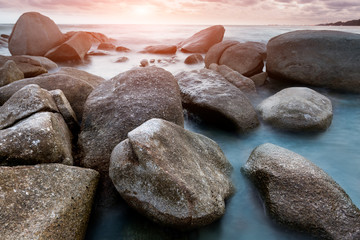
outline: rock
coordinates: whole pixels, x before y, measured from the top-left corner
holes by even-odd
[[[182,72],[176,75],[181,91],[183,106],[191,112],[196,113],[206,121],[214,123],[226,128],[234,128],[240,131],[245,131],[257,127],[259,123],[254,109],[247,97],[237,88],[231,84],[218,73],[207,69],[201,69],[188,72]]]
[[[326,130],[331,124],[333,114],[331,101],[326,97],[309,88],[297,87],[293,87],[285,89],[266,99],[258,105],[257,109],[264,121],[282,130],[301,131],[319,131]]]
[[[40,112],[34,114],[27,118],[6,129],[0,130],[0,165],[30,165],[42,163],[61,163],[69,165],[73,165],[73,160],[71,152],[72,147],[71,142],[71,135],[68,128],[61,115],[57,113],[44,112]]]
[[[122,46],[118,46],[118,48],[117,46],[115,50],[118,52],[128,52],[132,51],[128,48]]]
[[[66,97],[63,92],[59,89],[55,90],[53,90],[49,92],[53,98],[56,104],[57,108],[59,112],[63,117],[66,123],[70,130],[74,134],[78,132],[80,128],[76,115]]]
[[[47,91],[34,84],[30,84],[25,86],[18,91],[9,98],[0,108],[0,130],[11,126],[15,123],[32,115],[38,112],[59,112],[56,104],[50,93]]]
[[[116,48],[116,46],[114,44],[106,42],[102,43],[100,43],[97,49],[102,50],[115,50]]]
[[[250,46],[254,49],[255,49],[259,52],[262,57],[262,59],[264,62],[267,58],[267,46],[266,44],[261,42],[257,42],[249,41],[250,42],[246,42],[245,44],[250,47]]]
[[[6,34],[1,34],[0,37],[7,39],[9,39],[10,36]]]
[[[265,83],[268,77],[268,76],[267,72],[262,72],[260,73],[255,75],[250,78],[255,84],[256,87],[263,86]]]
[[[201,54],[193,54],[189,56],[185,59],[184,63],[187,64],[192,65],[190,64],[195,64],[202,63],[204,60]]]
[[[121,57],[117,59],[116,62],[117,63],[121,63],[129,61],[129,58],[127,57]]]
[[[52,48],[60,44],[65,40],[63,35],[60,31],[57,25],[49,18],[36,12],[28,12],[21,15],[14,26],[11,34],[9,40],[9,50],[12,55],[26,55],[43,56]]]
[[[25,78],[35,77],[44,73],[47,73],[47,69],[43,66],[42,66],[40,62],[31,58],[23,56],[1,56],[0,54],[0,65],[2,65],[8,61],[11,60],[15,62],[17,66],[23,73]]]
[[[249,78],[246,77],[228,67],[229,66],[224,65],[220,65],[219,67],[218,65],[218,72],[229,82],[241,90],[242,92],[247,93],[255,93],[256,91],[255,83]]]
[[[216,72],[219,72],[219,68],[218,70],[219,66],[219,65],[215,63],[213,63],[209,65],[208,69],[212,70]]]
[[[360,93],[360,73],[358,70],[360,67],[360,62],[356,60],[360,49],[360,35],[351,33],[336,31],[325,31],[306,30],[291,32],[272,38],[267,45],[268,50],[267,71],[270,77],[303,83],[315,86],[327,87],[333,89]]]
[[[243,168],[244,172],[252,181],[258,189],[265,203],[269,215],[281,224],[297,230],[309,232],[317,236],[321,239],[359,239],[360,235],[360,210],[354,205],[349,197],[341,187],[327,174],[317,166],[307,159],[295,153],[272,144],[263,144],[255,149],[251,154],[246,164]]]
[[[219,60],[218,65],[226,65],[232,69],[247,77],[250,77],[258,73],[262,72],[264,65],[263,57],[263,53],[258,46],[251,42],[247,42],[245,43],[241,43],[235,44],[225,49],[222,54]]]
[[[24,78],[24,76],[23,72],[19,69],[14,61],[10,60],[9,60],[5,62],[5,63],[0,69],[0,87],[1,87],[10,83]]]
[[[55,75],[40,76],[33,78],[29,78],[17,81],[0,88],[0,105],[4,104],[12,95],[23,87],[29,84],[36,84],[45,89],[49,91],[59,89],[63,91],[66,97],[70,103],[73,109],[76,114],[78,120],[81,122],[82,118],[84,104],[89,94],[93,91],[94,87],[88,83],[78,78],[75,78],[67,75],[57,74],[53,74]]]
[[[87,55],[92,56],[105,56],[109,55],[109,53],[105,51],[97,50],[93,51],[91,51],[87,53]]]
[[[209,48],[218,43],[222,41],[225,32],[225,28],[223,26],[219,25],[215,25],[208,28],[204,29],[178,44],[178,48],[183,52],[188,53],[206,53],[209,49]]]
[[[92,44],[97,44],[107,42],[111,41],[110,40],[107,36],[101,33],[96,32],[80,31],[71,31],[64,34],[66,40],[65,41],[69,40],[72,37],[76,34],[81,32],[86,34],[88,35],[90,40]]]
[[[153,64],[155,63],[155,59],[150,59],[150,63]]]
[[[140,67],[148,67],[149,65],[149,63],[147,59],[142,59],[140,62]]]
[[[127,139],[116,146],[111,155],[110,176],[118,191],[129,205],[155,222],[183,229],[200,227],[209,224],[222,216],[225,211],[225,200],[234,192],[230,177],[232,167],[218,145],[210,139],[202,135],[190,132],[175,124],[159,119],[151,119],[129,133]]]
[[[205,65],[205,67],[208,68],[212,63],[219,64],[219,61],[224,51],[228,48],[234,45],[240,43],[237,41],[229,40],[225,40],[214,45],[209,49],[205,56],[205,61],[204,59]]]
[[[85,105],[83,121],[81,125],[81,132],[79,136],[79,145],[83,152],[82,166],[98,170],[106,181],[102,181],[103,186],[103,190],[107,188],[113,188],[111,181],[108,177],[109,161],[111,152],[116,145],[127,137],[127,133],[151,118],[162,118],[177,124],[183,126],[184,122],[179,86],[172,74],[160,68],[154,67],[149,67],[145,68],[137,68],[120,74],[98,86],[88,97]],[[110,189],[109,195],[113,194]],[[111,199],[107,194],[106,198]]]
[[[155,46],[149,46],[145,48],[145,49],[140,52],[142,53],[161,54],[175,54],[177,51],[177,46],[175,45],[157,45]]]
[[[39,56],[22,55],[21,57],[24,57],[29,58],[33,60],[38,61],[42,67],[43,67],[47,70],[52,70],[58,68],[58,65],[56,63],[45,57]]]
[[[82,32],[78,32],[68,40],[62,44],[48,51],[44,56],[56,62],[71,61],[83,61],[85,56],[91,47],[92,46],[91,39],[87,33]]]
[[[3,239],[84,239],[98,180],[98,173],[93,170],[56,164],[42,164],[44,165],[13,167],[0,167],[0,196],[2,196],[2,201],[0,201],[0,234]]]
[[[59,75],[57,74],[65,75],[79,79],[89,84],[94,88],[101,84],[101,83],[105,81],[105,79],[99,76],[89,73],[85,71],[80,70],[76,68],[70,67],[62,67],[56,73],[50,74],[48,75]]]

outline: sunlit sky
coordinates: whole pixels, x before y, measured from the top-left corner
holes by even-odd
[[[56,23],[81,24],[105,23],[114,24],[207,24],[228,24],[247,25],[258,24],[262,25],[271,24],[311,25],[321,23],[341,21],[346,21],[360,18],[360,0],[345,0],[341,1],[333,0],[167,0],[169,1],[161,0],[0,0],[0,23],[15,23],[18,18],[22,13],[30,11],[37,11],[53,19]]]

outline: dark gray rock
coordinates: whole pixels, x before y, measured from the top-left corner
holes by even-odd
[[[257,109],[264,121],[265,121],[274,126],[283,130],[300,131],[319,131],[326,130],[331,124],[333,114],[331,101],[326,97],[309,88],[297,87],[285,89],[266,99],[258,105]]]
[[[91,208],[97,185],[99,174],[93,170],[67,166],[59,164],[42,164],[44,165],[13,167],[0,167],[0,196],[2,196],[2,201],[0,201],[0,234],[2,239],[84,239],[91,210]]]
[[[225,32],[225,28],[221,25],[217,25],[204,29],[178,44],[178,48],[183,52],[188,53],[205,53],[214,45],[222,41]]]
[[[72,147],[71,142],[71,134],[65,122],[59,113],[41,112],[32,115],[25,119],[6,129],[0,130],[0,165],[30,165],[42,163],[61,163],[69,165],[73,165],[73,160],[71,151]]]
[[[214,45],[209,49],[205,56],[205,67],[208,68],[212,63],[219,64],[219,61],[224,51],[228,48],[234,45],[240,43],[237,41],[229,40],[225,40]]]
[[[351,33],[336,31],[325,31],[303,30],[301,31],[296,31],[284,34],[271,39],[267,46],[268,50],[267,71],[272,78],[283,79],[312,85],[360,93],[360,63],[358,55],[360,51],[360,35]]]
[[[143,51],[142,49],[141,53],[161,54],[175,54],[177,51],[177,46],[175,45],[157,45],[153,46],[147,46]]]
[[[66,75],[58,74],[53,75],[40,76],[33,78],[29,78],[17,81],[0,88],[0,105],[4,104],[12,95],[23,87],[30,84],[36,84],[43,88],[47,90],[54,90],[59,89],[63,91],[66,97],[70,103],[73,109],[76,114],[78,120],[81,122],[82,118],[84,104],[89,94],[93,91],[94,87],[88,83],[80,79],[76,78]]]
[[[296,230],[305,231],[313,234],[321,239],[360,239],[360,210],[354,205],[349,197],[341,187],[327,174],[321,169],[310,161],[303,157],[295,153],[272,144],[263,144],[255,149],[251,154],[243,170],[252,181],[258,189],[264,201],[269,215],[281,224]]]
[[[106,42],[102,43],[99,44],[97,49],[102,50],[107,50],[107,51],[111,50],[115,50],[116,48],[116,46],[114,44]]]
[[[40,112],[58,112],[57,106],[53,98],[49,92],[45,90],[34,84],[30,84],[22,88],[10,97],[0,108],[0,130],[8,127],[21,120],[30,116],[35,113]]]
[[[48,51],[44,56],[56,62],[71,61],[83,61],[85,56],[91,47],[92,45],[91,39],[89,35],[87,33],[83,32],[78,32],[68,40],[62,44]]]
[[[26,55],[43,56],[52,48],[62,43],[65,39],[63,35],[60,31],[57,25],[49,18],[36,12],[28,12],[21,15],[17,21],[13,29],[9,39],[9,50],[12,55]]]
[[[264,65],[264,58],[262,49],[260,48],[252,42],[248,42],[244,43],[240,43],[232,45],[225,49],[222,54],[219,60],[219,65],[226,65],[232,69],[247,77],[250,77],[258,73],[262,72]]]
[[[176,75],[181,91],[183,106],[190,111],[195,113],[202,117],[206,121],[213,122],[224,127],[233,127],[238,130],[245,131],[256,127],[259,123],[254,109],[247,97],[240,90],[230,83],[218,73],[207,69],[201,69],[188,72],[183,72]]]
[[[59,89],[55,90],[53,90],[49,92],[53,98],[56,104],[57,108],[59,112],[63,117],[67,125],[71,131],[74,135],[79,131],[80,127],[76,115],[66,97],[63,92]]]
[[[1,87],[10,83],[24,78],[24,76],[23,72],[19,69],[14,61],[10,60],[7,60],[0,68],[0,87]]]
[[[185,59],[184,63],[189,65],[194,64],[202,63],[204,60],[203,56],[200,54],[193,54],[189,56]]]
[[[209,224],[222,216],[225,211],[225,200],[234,192],[230,177],[232,167],[218,145],[213,141],[205,136],[190,132],[175,124],[161,119],[151,119],[129,133],[127,139],[116,146],[111,155],[110,176],[120,194],[130,206],[154,221],[182,229],[199,227]]]
[[[110,187],[113,187],[108,177],[109,161],[111,152],[116,145],[127,137],[127,133],[151,118],[162,118],[183,126],[184,123],[183,112],[179,87],[173,75],[163,69],[154,67],[149,67],[145,68],[138,68],[122,73],[98,86],[88,97],[84,109],[84,115],[81,127],[81,132],[79,136],[79,145],[83,152],[82,165],[89,168],[93,168],[100,171],[103,179],[108,179],[108,182],[103,182],[105,191]]]

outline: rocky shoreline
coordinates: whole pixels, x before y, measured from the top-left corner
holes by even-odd
[[[116,46],[113,40],[100,33],[88,32],[71,32],[63,34],[51,19],[38,13],[30,12],[22,15],[16,23],[10,36],[1,35],[0,45],[8,48],[13,56],[0,56],[0,173],[2,177],[0,196],[5,196],[0,205],[1,236],[7,239],[84,239],[91,208],[108,206],[117,202],[121,196],[128,205],[157,224],[184,231],[208,225],[222,217],[226,208],[226,202],[235,191],[231,178],[232,167],[217,143],[207,137],[184,130],[184,112],[193,115],[214,126],[241,134],[250,134],[262,123],[281,131],[319,133],[325,131],[331,124],[333,113],[331,101],[325,96],[313,90],[313,86],[340,91],[360,93],[360,68],[357,54],[360,50],[360,35],[333,31],[294,31],[272,38],[267,45],[257,42],[223,41],[225,28],[219,25],[210,27],[199,32],[175,45],[154,45],[146,47],[142,52],[167,55],[172,62],[178,50],[190,54],[185,64],[201,64],[203,69],[182,72],[174,76],[169,72],[157,66],[155,59],[139,60],[139,67],[123,72],[109,80],[71,67],[59,68],[57,64],[82,62],[89,53],[95,56],[111,51],[124,52],[132,50],[124,46]],[[270,216],[283,225],[295,230],[307,232],[322,239],[360,239],[360,212],[342,188],[323,171],[308,160],[288,150],[267,143],[256,148],[243,168],[243,172],[259,190]],[[295,87],[299,82],[303,86],[284,89],[255,106],[254,99],[258,99],[257,89],[267,87],[272,80],[282,80]],[[94,44],[98,48],[97,52],[88,52]]]

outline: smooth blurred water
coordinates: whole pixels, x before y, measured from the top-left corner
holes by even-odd
[[[278,131],[262,123],[259,128],[245,135],[227,132],[192,119],[186,119],[185,128],[210,137],[219,144],[234,168],[232,178],[237,191],[227,202],[225,215],[218,221],[206,227],[189,232],[179,232],[158,226],[141,216],[121,202],[116,206],[106,209],[99,209],[94,212],[88,230],[87,239],[202,239],[266,239],[270,240],[301,239],[311,239],[308,235],[299,234],[277,225],[268,217],[256,190],[248,180],[241,174],[240,169],[245,163],[253,149],[258,145],[269,142],[289,149],[304,156],[319,166],[338,182],[348,194],[356,205],[360,207],[360,95],[356,95],[331,92],[320,89],[315,89],[331,99],[333,106],[334,115],[332,124],[327,131],[317,134],[298,134]],[[130,48],[133,52],[127,53],[109,52],[109,56],[90,56],[85,62],[74,67],[102,76],[107,79],[139,65],[140,59],[169,59],[173,56],[143,54],[138,52],[148,45],[163,44],[175,44],[208,26],[183,25],[60,25],[60,29],[64,32],[81,30],[88,31],[101,32],[114,39],[116,44]],[[257,41],[265,43],[271,38],[289,31],[304,29],[329,30],[337,30],[360,33],[360,27],[293,26],[225,26],[226,30],[224,38],[241,41]],[[175,74],[181,71],[203,68],[203,64],[189,66],[182,63],[189,54],[177,52],[173,63],[160,63],[155,65],[162,67]],[[266,97],[276,92],[279,88],[266,88],[259,88],[259,98],[253,100],[254,106]],[[0,25],[0,33],[10,34],[12,25]],[[129,57],[129,61],[125,63],[115,63],[116,59],[123,56]],[[0,54],[9,55],[7,48],[0,48]]]

